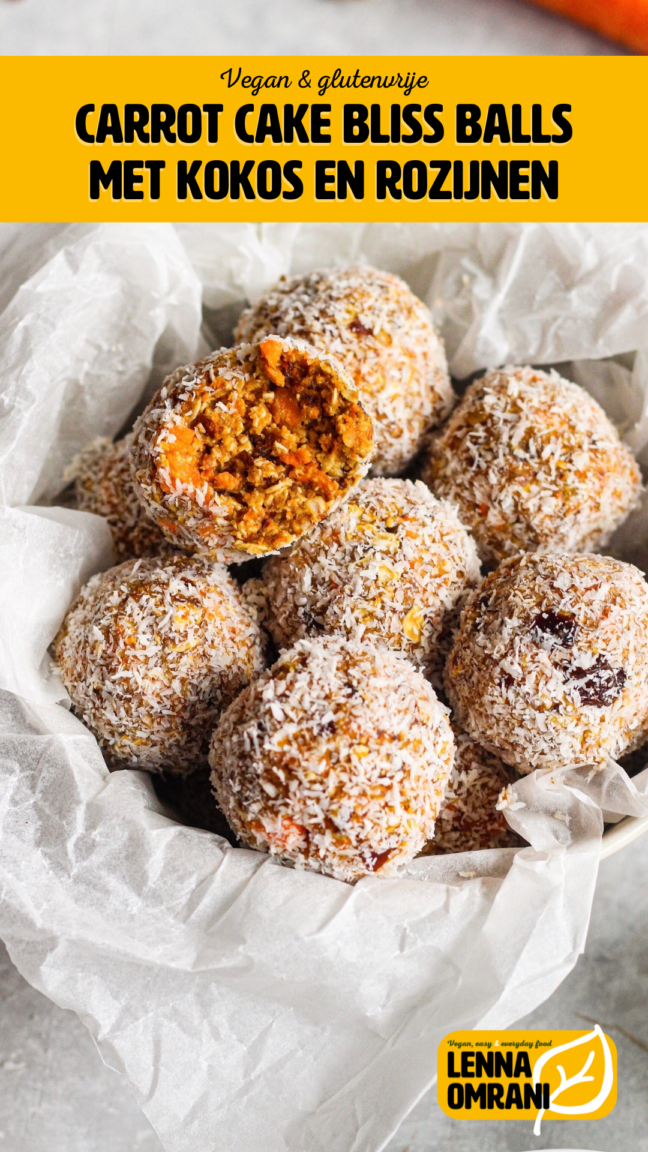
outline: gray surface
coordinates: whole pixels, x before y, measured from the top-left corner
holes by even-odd
[[[545,1122],[541,1139],[534,1138],[528,1122],[465,1122],[450,1120],[439,1111],[433,1091],[419,1104],[389,1146],[388,1152],[432,1152],[436,1149],[455,1152],[526,1152],[530,1149],[590,1149],[594,1152],[648,1152],[648,835],[602,864],[586,954],[553,997],[517,1027],[574,1029],[587,1028],[592,1018],[606,1027],[617,1045],[619,1060],[619,1102],[611,1116],[598,1122]],[[0,962],[0,1152],[161,1152],[161,1145],[137,1106],[121,1076],[103,1066],[89,1035],[74,1014],[61,1010],[27,986],[4,953]],[[214,1147],[194,1152],[227,1152],[215,1138]]]
[[[422,54],[615,54],[621,50],[556,17],[517,0],[15,0],[0,0],[0,52],[7,54],[166,54],[222,54],[232,52],[251,54],[372,54],[399,53]]]

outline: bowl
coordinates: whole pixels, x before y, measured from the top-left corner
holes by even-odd
[[[643,817],[627,817],[607,829],[603,835],[600,859],[606,859],[627,846],[648,831],[648,816]]]

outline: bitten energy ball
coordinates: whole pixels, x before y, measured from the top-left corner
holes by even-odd
[[[149,513],[174,545],[226,562],[238,563],[256,555],[264,555],[294,542],[333,510],[368,470],[373,446],[372,422],[358,402],[357,393],[339,364],[302,342],[271,337],[256,345],[221,351],[170,376],[136,424],[132,455],[134,483]]]
[[[640,743],[648,731],[648,588],[641,573],[629,564],[597,555],[556,556],[527,554],[503,562],[473,594],[463,612],[446,667],[445,686],[461,727],[523,774],[536,768],[596,765]]]
[[[216,797],[234,832],[250,846],[288,861],[350,882],[369,874],[392,875],[400,864],[412,859],[431,835],[453,759],[454,743],[446,712],[428,682],[408,662],[389,651],[332,637],[313,641],[303,640],[282,654],[275,665],[240,695],[223,715],[214,733],[210,755]]]
[[[321,352],[333,354],[339,359],[359,391],[361,402],[374,420],[376,451],[372,464],[373,475],[395,475],[403,470],[419,449],[423,434],[446,418],[454,400],[443,345],[432,324],[429,311],[400,278],[368,267],[318,271],[303,277],[281,281],[256,306],[243,313],[236,332],[240,341],[255,341],[272,333],[306,339]]]
[[[511,829],[497,805],[502,791],[514,779],[514,773],[504,765],[500,759],[479,745],[465,733],[453,726],[456,747],[454,764],[435,826],[433,839],[423,849],[423,855],[437,855],[506,847],[517,847],[523,844],[521,837]]]
[[[429,673],[437,671],[446,659],[440,639],[468,588],[479,582],[480,571],[475,544],[462,526],[452,504],[437,500],[423,483],[392,479],[363,480],[343,506],[284,555],[272,558],[264,565],[263,580],[267,602],[267,625],[280,647],[302,636],[337,632],[357,641],[365,639],[383,643],[402,653]]]
[[[79,509],[105,517],[110,527],[115,551],[120,558],[158,555],[171,551],[172,547],[154,521],[149,517],[140,503],[131,477],[130,460],[132,433],[117,442],[104,438],[97,438],[86,445],[76,458],[70,470],[75,480],[75,492]]]
[[[456,502],[462,522],[474,533],[483,561],[496,561],[520,551],[585,552],[602,547],[637,502],[641,484],[638,466],[600,406],[582,388],[557,376],[527,367],[508,367],[490,372],[470,386],[440,435],[434,440],[423,476],[436,494]]]
[[[206,759],[211,732],[220,712],[263,667],[260,631],[227,571],[201,558],[176,555],[166,558],[131,561],[92,577],[68,612],[54,645],[55,659],[76,713],[92,731],[111,762],[151,770],[190,771]]]

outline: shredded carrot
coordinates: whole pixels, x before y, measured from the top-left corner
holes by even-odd
[[[287,466],[296,466],[305,465],[311,463],[313,459],[312,453],[308,447],[303,446],[298,449],[284,454],[283,459]]]
[[[301,424],[303,417],[302,412],[295,398],[287,388],[283,387],[278,387],[271,405],[272,416],[276,424],[280,426],[286,426],[290,429],[295,429]]]
[[[318,468],[316,463],[291,468],[289,473],[290,477],[299,483],[307,485],[317,491],[321,492],[327,501],[333,499],[339,491],[339,486],[336,481]]]
[[[243,478],[226,471],[213,474],[211,478],[211,483],[214,489],[218,491],[239,491],[243,486]]]
[[[280,387],[285,384],[284,376],[280,368],[280,362],[283,350],[283,342],[271,336],[261,341],[259,348],[260,355],[268,378],[276,385]]]
[[[169,440],[161,445],[161,457],[168,471],[171,481],[171,485],[161,482],[166,491],[173,491],[176,479],[185,484],[190,484],[197,488],[204,482],[198,467],[202,452],[202,444],[198,435],[188,425],[173,425],[172,432],[175,440]]]

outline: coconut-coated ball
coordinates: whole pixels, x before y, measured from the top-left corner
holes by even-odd
[[[432,442],[422,476],[437,495],[455,502],[462,521],[473,533],[483,561],[495,562],[521,551],[584,552],[601,549],[637,502],[642,485],[637,463],[601,407],[583,388],[560,377],[556,372],[546,372],[527,367],[507,367],[489,372],[470,386],[444,428]]]
[[[267,625],[279,647],[305,636],[335,632],[357,641],[368,640],[389,646],[432,675],[444,664],[444,641],[467,591],[480,581],[480,568],[475,544],[460,522],[453,504],[436,499],[423,483],[397,479],[373,479],[362,481],[342,506],[285,554],[269,559],[263,568],[263,589],[267,602]]]
[[[605,556],[524,554],[503,562],[470,598],[462,614],[445,670],[445,686],[459,724],[473,737],[523,774],[537,768],[556,768],[603,764],[608,756],[616,757],[643,741],[648,729],[648,586],[638,568]]]
[[[445,419],[455,399],[449,376],[443,344],[433,325],[429,311],[400,278],[367,266],[317,271],[301,277],[282,280],[241,317],[236,332],[238,340],[253,342],[272,333],[305,339],[321,351],[336,356],[360,393],[361,402],[374,421],[376,451],[372,464],[372,475],[395,475],[404,470],[420,448],[424,434]]]
[[[496,756],[481,746],[469,736],[453,725],[455,741],[455,759],[432,838],[423,850],[423,855],[435,855],[520,846],[524,843],[519,835],[511,829],[498,805],[502,791],[519,777]]]
[[[445,709],[424,677],[407,661],[388,650],[335,637],[300,641],[282,653],[274,666],[242,692],[222,716],[214,732],[210,753],[213,787],[219,804],[235,834],[251,847],[277,856],[282,860],[351,882],[372,873],[387,877],[417,854],[431,835],[453,761],[454,741]]]
[[[132,437],[132,432],[117,442],[101,437],[88,443],[77,456],[73,464],[77,505],[80,510],[106,517],[112,534],[114,550],[119,558],[153,556],[172,551],[173,547],[140,503],[131,475],[130,460]]]
[[[303,342],[271,336],[252,346],[222,349],[198,363],[177,370],[163,385],[135,426],[131,458],[134,483],[148,513],[174,545],[217,561],[237,563],[273,552],[294,542],[331,512],[368,471],[373,447],[372,422],[358,401],[358,394],[340,364]]]
[[[262,644],[259,626],[246,606],[237,587],[225,569],[202,558],[177,554],[166,557],[132,560],[92,577],[69,610],[54,643],[54,654],[63,683],[70,696],[76,714],[94,734],[111,763],[150,770],[189,771],[206,761],[209,739],[220,712],[263,667]]]

